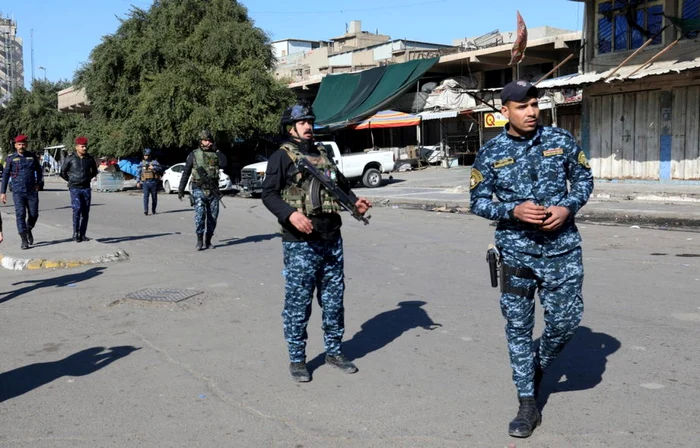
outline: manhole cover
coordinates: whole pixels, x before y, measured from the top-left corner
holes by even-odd
[[[126,295],[126,299],[143,300],[149,301],[178,302],[203,293],[202,291],[175,289],[146,288]]]

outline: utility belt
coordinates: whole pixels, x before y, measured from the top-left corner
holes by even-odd
[[[494,288],[499,286],[499,276],[500,278],[500,292],[512,294],[530,299],[534,298],[535,287],[526,288],[513,286],[511,279],[514,276],[522,279],[533,280],[537,279],[533,271],[528,268],[511,266],[504,264],[499,249],[490,243],[487,253],[486,260],[489,265],[489,269],[491,284]]]

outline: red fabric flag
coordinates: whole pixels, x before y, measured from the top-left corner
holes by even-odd
[[[514,65],[520,63],[524,58],[527,45],[527,28],[523,18],[522,17],[518,10],[517,12],[517,36],[512,48],[511,53],[511,59],[509,65]]]

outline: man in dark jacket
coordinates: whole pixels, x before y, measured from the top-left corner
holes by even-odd
[[[90,182],[97,174],[97,165],[93,156],[88,153],[88,138],[81,136],[75,139],[75,153],[68,156],[64,162],[60,172],[60,176],[67,181],[71,199],[71,204],[73,212],[73,239],[77,242],[88,241],[91,239],[85,236],[87,229],[91,199],[91,191]]]
[[[9,155],[2,178],[2,184],[0,188],[0,201],[6,204],[6,192],[10,179],[12,179],[12,189],[16,220],[18,232],[21,238],[21,249],[28,249],[34,242],[32,230],[38,219],[38,208],[39,200],[38,193],[43,183],[43,172],[39,160],[35,154],[26,150],[29,138],[25,135],[18,135],[14,140],[15,152]]]
[[[326,354],[326,363],[349,374],[359,371],[353,362],[344,356],[341,350],[341,344],[344,333],[344,258],[341,231],[342,220],[340,215],[341,205],[323,188],[318,193],[320,206],[315,208],[311,199],[312,195],[309,175],[299,171],[295,161],[305,158],[330,177],[331,181],[348,194],[360,213],[364,214],[372,205],[367,199],[356,197],[352,192],[348,182],[328,155],[323,146],[314,141],[313,128],[315,116],[308,105],[301,103],[287,109],[282,116],[281,124],[287,139],[269,159],[263,185],[262,202],[277,218],[282,230],[285,288],[285,301],[282,315],[284,332],[287,343],[290,362],[289,368],[293,381],[308,382],[311,378],[306,363],[307,326],[311,313],[314,289],[318,289],[318,300],[322,310],[322,324]]]

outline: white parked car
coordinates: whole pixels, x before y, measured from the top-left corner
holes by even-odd
[[[167,169],[162,176],[162,182],[164,191],[169,194],[176,192],[179,187],[182,175],[185,168],[185,163],[178,163]],[[219,187],[220,191],[231,191],[236,189],[231,181],[230,176],[225,173],[222,169],[219,169]],[[191,190],[191,176],[185,187],[185,191],[190,192]]]
[[[348,154],[341,154],[336,142],[328,141],[319,143],[325,147],[327,153],[334,161],[344,176],[351,182],[361,182],[366,188],[376,188],[382,184],[382,173],[388,173],[394,170],[395,160],[393,150],[380,150]],[[266,173],[267,162],[259,162],[242,168],[241,175],[241,190],[251,194],[262,194],[262,183]]]

